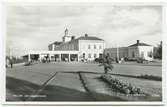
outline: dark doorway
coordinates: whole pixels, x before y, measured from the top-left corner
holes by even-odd
[[[69,54],[61,54],[61,60],[66,62],[69,61]]]
[[[70,54],[70,61],[78,61],[78,55],[76,54]]]
[[[55,54],[54,56],[55,60],[55,62],[58,61],[60,61],[60,55],[59,54]]]

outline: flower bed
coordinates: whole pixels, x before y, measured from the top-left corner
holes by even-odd
[[[101,79],[107,82],[108,84],[109,82],[109,84],[112,88],[113,89],[120,92],[120,93],[129,94],[144,94],[141,90],[141,89],[131,85],[131,84],[123,82],[120,80],[114,78],[110,75],[109,74],[105,74],[101,76]]]

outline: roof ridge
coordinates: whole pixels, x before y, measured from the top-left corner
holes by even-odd
[[[104,40],[95,36],[90,36],[84,37],[86,36],[81,36],[76,39],[78,40],[103,40],[104,42]]]
[[[136,43],[129,46],[129,47],[136,46],[151,46],[151,45],[141,42],[140,43]]]

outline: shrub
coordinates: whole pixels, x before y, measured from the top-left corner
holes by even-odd
[[[111,75],[107,75],[105,74],[101,76],[101,78],[109,83],[109,84],[112,88],[113,89],[125,94],[143,94],[143,91],[142,93],[141,89],[131,85],[130,83],[125,83],[117,79],[112,78],[112,76]]]
[[[137,76],[137,78],[140,78],[152,80],[162,81],[162,78],[158,76],[148,75],[147,74],[143,75]]]

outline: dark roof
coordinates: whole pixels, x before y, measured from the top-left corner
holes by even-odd
[[[58,45],[62,44],[62,42],[56,41],[54,42],[48,45],[56,44],[54,45]]]
[[[138,46],[151,46],[151,45],[144,43],[136,43],[134,44],[129,46],[129,47]]]
[[[59,45],[63,43],[61,42],[59,42],[57,41],[52,44]]]
[[[97,37],[91,36],[84,37],[86,36],[82,36],[76,39],[79,40],[102,40],[102,41],[104,40]]]
[[[53,44],[52,42],[52,44],[61,45],[68,43],[69,43],[79,40],[99,40],[103,41],[105,40],[92,36],[88,36],[84,37],[86,36],[82,36],[78,38],[64,43],[64,42],[55,41]],[[51,45],[51,44],[50,44],[50,45]]]

